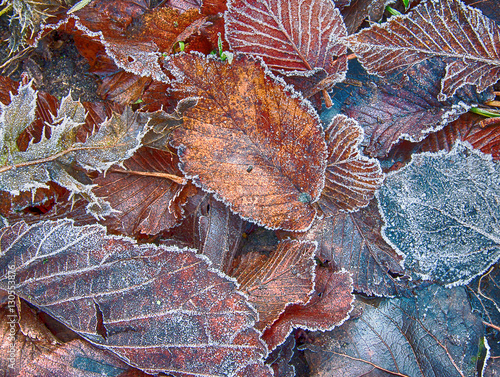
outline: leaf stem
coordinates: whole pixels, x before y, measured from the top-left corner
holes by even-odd
[[[484,109],[482,109],[477,107],[473,107],[468,111],[472,113],[473,113],[487,117],[500,117],[500,114],[495,112]]]
[[[176,175],[166,173],[152,172],[131,171],[127,170],[115,169],[110,169],[109,171],[113,173],[129,174],[134,175],[151,177],[168,179],[172,181],[181,185],[185,185],[188,181],[184,178]]]

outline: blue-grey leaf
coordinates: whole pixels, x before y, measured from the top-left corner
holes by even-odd
[[[464,287],[456,287],[449,289],[434,285],[420,291],[413,298],[397,298],[384,300],[376,307],[357,301],[357,308],[352,312],[363,310],[358,318],[348,321],[342,326],[332,331],[316,336],[314,343],[308,345],[305,354],[313,376],[373,376],[450,377],[463,377],[476,376],[476,359],[483,333],[483,327],[480,316],[474,312],[467,301],[467,295]]]
[[[500,167],[492,161],[491,156],[471,149],[464,143],[458,142],[449,153],[425,153],[414,155],[411,162],[404,168],[388,176],[378,195],[380,210],[385,222],[383,235],[387,242],[405,256],[405,266],[423,279],[434,280],[450,285],[466,284],[489,268],[500,256]]]

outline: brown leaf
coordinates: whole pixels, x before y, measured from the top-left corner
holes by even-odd
[[[328,149],[328,165],[325,173],[326,179],[325,186],[318,204],[326,216],[330,216],[340,209],[345,211],[352,212],[368,205],[376,190],[381,186],[384,176],[376,159],[371,159],[362,155],[358,149],[364,134],[362,129],[355,120],[342,115],[337,115],[325,130]]]
[[[495,124],[484,127],[480,126],[484,118],[478,115],[470,113],[465,113],[458,119],[451,123],[441,130],[437,132],[430,134],[427,138],[422,141],[418,147],[418,151],[428,151],[435,152],[441,150],[451,151],[456,140],[468,141],[474,148],[479,150],[484,153],[491,154],[494,160],[500,160],[500,124]]]
[[[196,190],[190,185],[182,184],[182,173],[177,169],[178,160],[172,152],[143,147],[123,163],[125,169],[118,167],[113,167],[105,174],[101,174],[92,181],[97,185],[93,190],[95,195],[108,201],[113,209],[120,212],[114,214],[104,223],[114,229],[126,235],[133,235],[138,233],[155,234],[175,226],[184,216],[183,206],[190,195],[194,194]],[[173,181],[177,177],[179,181]]]
[[[199,245],[196,246],[199,252],[209,258],[213,266],[226,273],[228,273],[232,264],[242,238],[244,222],[240,217],[231,212],[229,208],[221,202],[214,199],[213,196],[207,196],[207,204],[203,207],[208,208],[206,212],[198,217],[198,223]]]
[[[31,226],[21,223],[1,229],[0,244],[1,250],[5,250],[0,257],[0,287],[7,287],[6,265],[12,265],[15,272],[14,291],[91,342],[118,355],[123,361],[148,373],[171,372],[179,374],[198,374],[231,375],[251,364],[261,363],[267,352],[254,327],[257,315],[241,293],[237,292],[235,283],[220,273],[210,269],[208,264],[191,250],[150,245],[141,245],[121,236],[106,236],[104,228],[98,225],[77,227],[69,220],[54,222],[44,222]]]
[[[32,325],[38,327],[37,333],[42,339],[31,338],[20,331],[18,322],[19,316],[16,305],[16,300],[9,298],[10,301],[0,306],[0,369],[2,372],[2,376],[9,377],[13,377],[18,376],[21,369],[28,363],[40,355],[48,352],[57,346],[46,340],[52,335],[40,322]],[[30,324],[25,321],[24,324],[25,332],[29,334],[29,328]],[[47,336],[40,336],[42,334]]]
[[[0,102],[4,104],[4,105],[8,105],[10,103],[11,99],[10,94],[12,93],[13,95],[17,94],[17,89],[19,85],[19,83],[13,80],[8,77],[2,76],[0,76]]]
[[[256,252],[245,254],[241,257],[237,268],[231,275],[237,279],[240,286],[240,290],[249,295],[249,302],[253,304],[259,313],[259,321],[256,325],[256,329],[263,330],[269,327],[279,316],[289,304],[305,303],[309,301],[314,287],[314,267],[315,263],[313,258],[316,247],[314,243],[292,240],[285,240],[280,243],[275,251],[268,257]]]
[[[338,269],[345,269],[352,274],[353,285],[354,289],[367,295],[390,296],[403,294],[408,287],[408,282],[404,278],[404,271],[401,265],[402,256],[396,253],[384,240],[381,234],[382,221],[377,206],[376,201],[372,201],[369,206],[354,213],[347,213],[338,209],[330,218],[317,219],[311,229],[299,238],[318,242],[318,257],[323,261],[328,261]]]
[[[132,376],[139,377],[146,377],[150,375],[131,368],[110,352],[97,348],[82,340],[77,339],[59,346],[50,352],[44,353],[24,365],[18,376],[23,377],[39,376],[48,377],[57,377],[61,376],[70,377],[95,377],[104,375],[109,376],[122,376],[122,373],[136,371]]]
[[[352,281],[349,272],[335,272],[331,269],[320,267],[316,267],[315,289],[310,301],[304,304],[296,304],[287,307],[276,322],[269,328],[265,330],[262,337],[266,342],[270,350],[272,350],[285,341],[292,330],[299,327],[313,331],[318,330],[325,331],[341,325],[349,316],[354,298],[352,294]]]
[[[294,0],[289,1],[275,0],[266,0],[258,2],[249,2],[245,0],[229,0],[228,5],[228,11],[225,15],[227,32],[226,37],[232,49],[247,54],[260,56],[272,70],[278,70],[311,71],[316,68],[322,68],[327,72],[332,85],[344,79],[347,68],[346,48],[339,40],[347,34],[340,12],[335,8],[333,1],[308,0],[304,1]]]
[[[437,2],[423,2],[407,15],[393,17],[383,25],[376,24],[347,39],[349,47],[353,50],[369,73],[384,76],[412,66],[424,60],[434,57],[440,57],[447,63],[446,72],[441,82],[441,90],[437,98],[442,101],[451,96],[460,88],[467,84],[476,85],[480,93],[500,79],[500,56],[498,50],[500,43],[500,27],[493,21],[482,14],[479,10],[465,5],[459,0],[445,0]]]
[[[326,146],[319,120],[306,103],[284,91],[282,86],[267,76],[264,69],[258,61],[239,55],[229,64],[195,55],[185,54],[173,57],[167,63],[179,78],[173,87],[187,96],[199,97],[198,104],[185,113],[183,126],[173,132],[173,144],[178,150],[182,171],[198,185],[209,191],[213,191],[243,217],[272,229],[304,230],[308,228],[315,216],[315,210],[311,204],[317,200],[323,187],[323,176],[326,163]]]

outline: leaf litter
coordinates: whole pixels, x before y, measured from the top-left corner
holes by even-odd
[[[4,266],[16,262],[16,290],[26,335],[56,337],[57,349],[32,356],[23,373],[38,373],[39,368],[67,374],[89,373],[88,366],[103,363],[126,373],[165,372],[176,375],[270,376],[271,369],[287,375],[304,373],[297,359],[306,360],[313,373],[332,373],[332,366],[349,375],[383,370],[402,375],[432,375],[433,369],[467,376],[494,364],[487,360],[485,332],[463,298],[463,287],[442,289],[438,284],[462,285],[481,276],[497,260],[496,241],[498,122],[463,113],[477,104],[495,114],[491,85],[498,80],[498,25],[460,0],[411,4],[409,13],[366,28],[362,19],[380,20],[385,3],[375,1],[349,2],[293,1],[191,1],[95,0],[68,16],[63,11],[46,20],[32,41],[44,48],[44,35],[51,30],[72,35],[79,50],[102,80],[98,93],[104,103],[81,104],[67,95],[59,100],[37,90],[25,77],[20,84],[1,78],[2,160],[7,167],[0,204],[5,225],[0,258]],[[495,300],[495,291],[469,283],[492,330],[497,317],[478,287]],[[53,336],[39,329],[26,310],[27,300],[43,318]],[[462,223],[448,226],[417,205],[455,216]],[[479,239],[494,241],[488,252],[462,251]],[[63,334],[74,328],[88,343],[76,343]],[[401,59],[387,59],[386,51],[406,56],[407,66],[395,66]],[[333,108],[325,111],[317,92],[333,99]],[[263,233],[275,238],[272,247],[256,241]],[[61,371],[61,359],[81,369]],[[362,300],[379,303],[361,313]],[[375,77],[356,68],[359,60]],[[348,70],[346,43],[353,51]],[[384,348],[369,339],[387,339]],[[392,171],[384,181],[380,166]],[[461,245],[454,245],[458,232],[463,235]],[[268,352],[277,347],[277,352],[264,363]],[[362,345],[351,355],[351,344]],[[408,357],[410,347],[419,357]],[[448,152],[415,154],[443,149]],[[457,208],[467,220],[452,212]],[[435,238],[440,231],[449,238]]]

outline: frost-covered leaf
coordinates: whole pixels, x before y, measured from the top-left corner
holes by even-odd
[[[337,115],[328,126],[325,131],[328,150],[327,167],[325,173],[325,185],[319,201],[319,205],[326,216],[330,216],[340,209],[345,211],[352,212],[368,205],[375,192],[381,185],[384,177],[377,160],[368,158],[362,155],[358,148],[360,143],[363,139],[363,131],[356,121],[343,115]]]
[[[268,356],[266,363],[272,367],[275,377],[296,377],[296,372],[295,368],[290,362],[294,354],[294,350],[296,344],[294,336],[290,335],[286,341],[271,352]]]
[[[175,374],[199,374],[232,375],[249,364],[261,363],[267,352],[253,326],[258,316],[242,294],[237,292],[235,282],[209,267],[206,259],[197,256],[193,250],[143,244],[139,245],[133,240],[117,236],[106,236],[104,228],[98,225],[77,227],[69,220],[55,222],[42,222],[32,226],[21,223],[2,229],[0,239],[0,287],[7,288],[7,270],[15,271],[15,292],[99,347],[111,351],[128,364],[152,374],[163,371]]]
[[[259,321],[256,325],[257,329],[262,330],[266,329],[276,320],[289,304],[305,303],[310,300],[314,286],[314,255],[316,247],[314,243],[306,241],[286,240],[280,243],[277,249],[273,251],[269,257],[257,252],[244,254],[238,264],[238,268],[230,274],[237,279],[240,285],[239,289],[248,295],[249,302],[253,304],[259,313]]]
[[[101,174],[92,181],[95,186],[92,191],[95,195],[108,201],[113,209],[119,212],[113,214],[104,224],[126,235],[133,235],[138,233],[149,234],[155,234],[172,227],[179,223],[184,216],[183,206],[189,195],[195,192],[190,184],[186,185],[181,172],[177,169],[178,160],[174,154],[168,151],[163,151],[146,147],[142,147],[129,159],[123,163],[123,167],[113,167],[105,174]]]
[[[308,0],[304,1],[294,0],[287,1],[279,0],[261,0],[257,1],[237,0],[229,0],[228,5],[228,11],[225,15],[226,23],[226,37],[232,49],[237,51],[262,57],[266,63],[272,70],[288,71],[311,71],[319,68],[325,70],[329,76],[330,86],[344,79],[347,68],[346,48],[339,40],[347,35],[340,12],[335,8],[333,1]]]
[[[25,335],[20,329],[19,324],[19,313],[16,304],[16,300],[10,300],[0,306],[0,369],[5,377],[11,377],[18,376],[20,371],[24,365],[37,357],[41,354],[48,353],[56,348],[56,344],[50,341],[45,337],[38,339],[34,336]],[[24,322],[26,334],[29,330],[29,325],[36,325],[32,323],[28,324]],[[52,335],[46,327],[43,334]],[[42,323],[37,323],[38,327],[44,327]]]
[[[318,198],[323,187],[326,162],[326,145],[319,120],[313,110],[294,93],[285,92],[282,85],[268,76],[259,61],[239,54],[231,64],[193,54],[181,54],[173,57],[166,62],[179,79],[174,83],[174,89],[186,96],[198,97],[198,104],[185,112],[183,126],[174,130],[172,143],[178,150],[182,171],[204,189],[215,193],[243,217],[272,229],[303,230],[309,227],[315,216],[316,211],[312,205]]]
[[[500,208],[498,201],[500,194],[500,166],[493,162],[490,156],[469,148],[461,142],[457,143],[450,153],[425,153],[414,155],[411,162],[404,168],[387,176],[378,196],[380,208],[385,222],[383,234],[388,243],[405,256],[405,266],[425,279],[434,279],[450,285],[465,284],[488,269],[500,256]]]
[[[476,364],[483,328],[481,321],[468,304],[466,293],[462,287],[449,289],[433,285],[411,298],[402,298],[386,299],[376,307],[362,305],[362,314],[359,318],[351,320],[331,332],[318,335],[313,344],[307,346],[306,356],[313,375],[358,377],[370,375],[383,376],[439,377],[444,376],[455,377],[473,377],[477,375]]]
[[[75,166],[89,170],[106,171],[111,165],[121,163],[132,155],[140,145],[142,138],[147,130],[147,116],[143,114],[134,114],[129,108],[121,115],[114,115],[99,125],[99,130],[90,135],[84,142],[78,142],[78,129],[85,123],[85,109],[80,102],[73,101],[69,95],[62,100],[50,127],[51,134],[49,139],[44,134],[39,142],[31,142],[25,150],[20,150],[17,141],[22,132],[34,121],[37,94],[29,84],[20,87],[17,94],[7,106],[0,104],[0,189],[16,195],[23,191],[30,191],[42,187],[47,187],[47,183],[51,181],[57,183],[73,192],[83,194],[90,202],[88,208],[90,212],[99,217],[110,213],[109,205],[96,197],[91,191],[92,186],[77,174]]]
[[[304,304],[296,304],[288,306],[278,319],[271,327],[265,330],[262,337],[266,342],[271,350],[285,341],[285,340],[294,328],[302,328],[315,331],[316,330],[326,331],[341,325],[349,316],[354,298],[352,294],[352,281],[349,273],[345,271],[339,272],[334,272],[331,268],[316,267],[315,288],[314,292],[311,297],[310,301]]]
[[[437,97],[439,92],[440,78],[444,70],[444,62],[434,59],[420,63],[414,67],[408,69],[407,73],[390,75],[383,80],[375,76],[367,74],[357,62],[351,62],[346,83],[339,84],[332,93],[332,98],[334,105],[332,113],[341,111],[357,121],[364,128],[365,138],[362,144],[366,146],[365,153],[374,157],[386,157],[393,145],[402,139],[410,140],[416,143],[421,140],[429,133],[440,129],[466,111],[473,105],[493,99],[489,91],[479,95],[469,86],[458,90],[456,95],[443,102],[438,101]],[[327,121],[325,113],[322,117]]]
[[[417,6],[407,15],[393,17],[387,22],[381,25],[376,24],[347,39],[348,45],[356,54],[369,73],[385,76],[396,71],[408,68],[424,60],[438,56],[446,62],[446,72],[442,80],[438,100],[444,100],[454,94],[456,90],[467,84],[476,85],[480,93],[500,79],[500,56],[498,50],[500,43],[500,27],[493,21],[482,14],[479,10],[465,5],[459,0],[443,0],[441,1],[426,1]]]
[[[393,248],[386,243],[381,234],[382,220],[377,208],[376,202],[372,201],[369,206],[354,213],[347,213],[338,209],[330,217],[316,220],[310,230],[303,234],[298,234],[299,238],[318,242],[317,256],[323,261],[327,261],[338,269],[345,269],[351,273],[354,289],[367,295],[388,296],[400,295],[405,293],[408,287],[408,278],[405,274],[402,265],[402,256],[395,252]]]
[[[198,34],[211,24],[207,19],[206,15],[201,14],[197,9],[191,9],[181,14],[178,10],[170,7],[156,7],[149,10],[148,1],[132,0],[124,1],[94,1],[76,14],[69,16],[65,23],[73,20],[77,29],[86,36],[99,41],[105,48],[107,54],[113,59],[117,66],[133,74],[151,78],[157,81],[169,82],[168,76],[162,71],[160,61],[164,53],[168,54],[172,53],[177,42],[182,41],[187,42],[190,37]],[[55,29],[60,25],[54,25]]]
[[[491,154],[495,161],[500,159],[500,125],[481,126],[481,122],[485,119],[477,114],[467,113],[437,132],[430,134],[418,145],[417,150],[422,152],[426,151],[435,152],[442,150],[450,151],[457,140],[465,141],[471,144],[473,148],[487,154]]]

